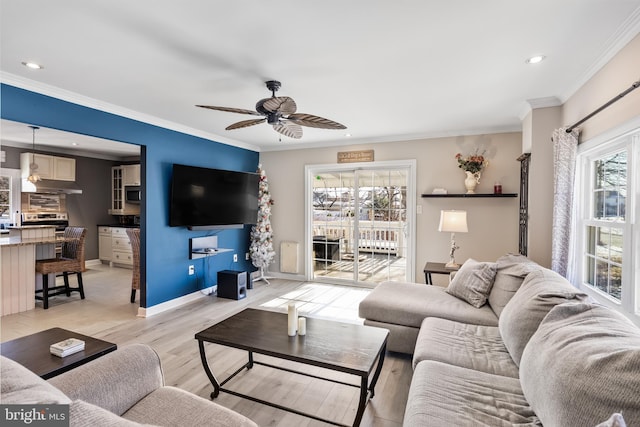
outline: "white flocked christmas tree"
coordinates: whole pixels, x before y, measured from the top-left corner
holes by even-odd
[[[252,227],[251,236],[250,254],[253,265],[260,269],[260,277],[255,278],[254,281],[263,280],[269,285],[265,272],[268,267],[273,261],[275,254],[273,247],[273,235],[270,221],[272,200],[269,191],[269,186],[266,172],[262,169],[262,165],[259,163],[257,172],[259,176],[258,215],[256,225]]]

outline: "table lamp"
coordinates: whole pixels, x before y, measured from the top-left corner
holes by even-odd
[[[441,210],[440,222],[438,230],[441,232],[451,232],[450,258],[449,262],[445,264],[445,268],[457,268],[461,265],[455,262],[455,258],[454,256],[455,250],[459,248],[455,243],[455,232],[468,232],[467,221],[467,211],[445,210]]]

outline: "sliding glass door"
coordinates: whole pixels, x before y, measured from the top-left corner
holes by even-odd
[[[411,236],[413,209],[408,208],[415,204],[409,196],[416,193],[412,190],[413,169],[410,164],[379,165],[372,164],[362,168],[329,166],[310,168],[308,175],[311,196],[308,200],[309,230],[307,252],[310,263],[311,279],[316,281],[357,283],[371,286],[387,280],[412,281],[412,240]]]

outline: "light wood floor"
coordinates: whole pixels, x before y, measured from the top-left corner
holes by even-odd
[[[357,305],[366,290],[341,286],[318,285],[295,281],[272,279],[270,286],[257,281],[245,300],[235,301],[209,296],[174,310],[146,318],[136,318],[138,304],[129,303],[131,270],[90,265],[88,271],[83,274],[86,299],[81,301],[75,292],[71,297],[57,296],[50,303],[50,308],[45,311],[39,301],[34,311],[1,317],[0,341],[5,341],[53,327],[61,327],[116,343],[120,347],[133,343],[146,343],[155,349],[161,358],[166,384],[178,387],[208,399],[212,388],[201,365],[195,333],[247,307],[281,311],[290,300],[300,301],[305,315],[329,318],[334,316],[341,321],[358,322]],[[355,416],[358,400],[358,389],[257,365],[250,371],[243,372],[226,386],[238,391],[350,425]],[[401,426],[412,373],[410,356],[388,352],[376,390],[376,396],[369,402],[361,426],[366,427]],[[326,426],[326,424],[223,393],[215,401],[246,416],[261,426]],[[246,352],[207,343],[207,357],[214,373],[220,378],[234,371],[246,361]],[[283,365],[321,376],[358,383],[356,377],[336,373],[318,368],[300,367],[291,362],[285,362],[256,355],[256,360],[267,360],[276,365]]]

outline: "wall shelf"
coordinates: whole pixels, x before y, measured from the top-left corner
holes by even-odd
[[[422,194],[421,197],[426,198],[513,198],[517,197],[517,193],[504,193],[500,194],[486,193],[477,193],[471,194],[462,193],[458,194]]]
[[[233,250],[234,249],[222,248],[211,248],[211,251],[207,251],[207,249],[205,249],[193,250],[190,255],[190,259],[196,259],[200,258],[213,256],[218,255],[222,253],[228,252],[232,252]]]
[[[232,252],[234,249],[226,248],[218,248],[218,240],[217,236],[206,236],[189,239],[189,259],[196,259],[218,255],[227,252]]]

